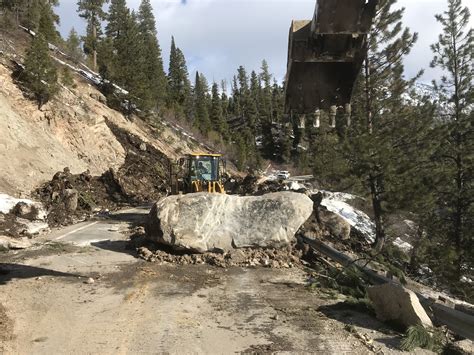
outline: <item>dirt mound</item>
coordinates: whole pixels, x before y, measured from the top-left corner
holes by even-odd
[[[171,163],[169,158],[160,151],[151,145],[145,142],[137,136],[130,133],[122,129],[110,122],[107,123],[109,127],[125,150],[126,154],[125,163],[119,168],[115,177],[124,194],[133,200],[137,203],[156,201],[160,197],[169,189],[168,182]]]
[[[168,184],[167,184],[169,164],[167,157],[155,148],[147,145],[138,137],[119,128],[111,123],[108,123],[111,129],[126,151],[126,157],[125,162],[118,170],[110,169],[100,176],[93,176],[87,171],[80,174],[71,174],[69,168],[55,174],[52,180],[44,184],[33,193],[34,197],[44,204],[48,212],[48,223],[52,226],[66,225],[89,217],[94,213],[105,209],[114,210],[126,206],[134,206],[155,201],[167,192]]]

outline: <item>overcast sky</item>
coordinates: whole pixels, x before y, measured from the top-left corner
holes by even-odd
[[[174,34],[177,45],[185,52],[191,79],[196,69],[204,73],[209,81],[225,79],[229,82],[240,64],[246,67],[249,72],[253,69],[258,70],[264,57],[268,62],[271,70],[279,81],[283,79],[286,71],[286,64],[289,27],[292,19],[311,19],[316,0],[151,0],[157,21],[159,41],[163,51],[163,59],[167,70],[171,38]],[[406,75],[411,76],[424,67],[426,71],[421,81],[428,82],[440,75],[438,71],[428,68],[432,55],[428,46],[436,41],[441,28],[434,18],[435,14],[444,12],[448,0],[399,0],[397,4],[406,8],[404,21],[406,26],[419,33],[419,40],[411,54],[406,60]],[[61,17],[61,32],[65,38],[72,26],[80,32],[84,32],[85,22],[76,14],[77,0],[60,0],[61,6],[55,10]],[[141,0],[128,0],[129,7],[137,9]],[[474,0],[464,0],[466,4],[474,15]],[[471,18],[471,26],[474,26],[474,18]]]

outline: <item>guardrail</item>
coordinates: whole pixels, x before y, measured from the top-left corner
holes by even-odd
[[[462,312],[434,302],[418,292],[414,291],[419,298],[420,302],[427,312],[433,316],[435,323],[444,325],[456,334],[474,341],[474,316]],[[299,236],[300,240],[309,245],[327,257],[344,266],[355,265],[368,276],[370,282],[375,285],[387,283],[393,283],[394,281],[383,276],[377,273],[371,269],[365,266],[363,261],[355,261],[350,257],[340,252],[328,245],[320,241],[311,239],[303,236]]]

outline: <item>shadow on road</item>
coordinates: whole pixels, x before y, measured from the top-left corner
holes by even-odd
[[[74,277],[72,278],[85,277],[82,275],[61,272],[43,268],[25,265],[8,263],[0,263],[0,285],[3,285],[15,279],[22,279],[33,278],[43,276],[66,277]]]
[[[130,243],[130,241],[126,240],[104,240],[106,241],[93,242],[92,241],[91,246],[105,250],[116,252],[117,252],[128,254],[137,257],[137,253],[135,249]]]
[[[112,221],[125,222],[130,223],[132,228],[142,226],[144,226],[148,217],[149,212],[152,206],[143,206],[141,207],[137,207],[135,212],[119,212],[107,215],[107,219]]]
[[[348,325],[352,325],[385,333],[386,332],[393,332],[390,326],[376,319],[375,315],[370,310],[358,309],[354,306],[343,302],[319,307],[318,310],[329,318],[339,321]]]

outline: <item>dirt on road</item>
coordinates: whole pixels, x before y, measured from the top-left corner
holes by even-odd
[[[198,353],[212,354],[233,353],[305,353],[338,354],[397,353],[400,335],[378,321],[371,315],[344,305],[342,296],[323,290],[308,287],[308,272],[303,266],[281,269],[266,267],[218,267],[210,265],[179,265],[171,263],[152,263],[141,260],[124,235],[119,232],[127,227],[127,222],[110,219],[68,228],[59,234],[52,234],[51,240],[31,250],[0,254],[0,352],[7,354],[63,354]],[[111,240],[97,239],[100,234]],[[121,216],[138,216],[130,212]]]

